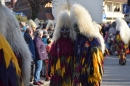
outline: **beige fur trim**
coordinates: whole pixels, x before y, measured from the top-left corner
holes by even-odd
[[[102,36],[98,30],[96,30],[91,18],[90,14],[89,13],[85,8],[78,4],[74,4],[71,9],[71,12],[70,19],[73,26],[76,22],[77,23],[80,29],[80,33],[85,36],[89,37],[93,37],[98,39],[100,41],[102,52],[104,52],[105,48],[104,40]]]
[[[47,27],[46,25],[47,30],[52,24],[52,28],[54,28],[54,22],[52,20],[48,20]]]
[[[69,35],[72,40],[75,40],[76,38],[76,34],[74,30],[73,30],[71,25],[70,24],[70,12],[66,10],[62,11],[58,14],[56,26],[54,30],[53,39],[53,41],[57,41],[61,35],[60,32],[61,28],[64,26],[71,28],[70,29],[70,35]]]
[[[19,24],[14,15],[8,7],[0,5],[0,33],[4,35],[4,36],[7,40],[11,46],[16,55],[19,55],[21,63],[19,63],[21,70],[22,75],[21,77],[24,83],[24,86],[29,86],[30,80],[30,75],[31,59],[31,54],[25,41],[20,30],[20,28]]]
[[[37,26],[35,22],[31,19],[28,21],[28,25],[31,27],[37,28]]]
[[[117,26],[116,24],[116,30],[120,31],[120,35],[122,40],[125,44],[128,44],[130,39],[130,29],[125,21],[121,18],[116,18],[116,22]]]

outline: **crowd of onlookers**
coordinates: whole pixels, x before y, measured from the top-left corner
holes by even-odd
[[[49,65],[48,66],[49,60],[49,53],[51,48],[52,42],[52,37],[54,28],[53,28],[51,24],[47,29],[47,23],[39,23],[39,26],[37,25],[36,24],[33,20],[29,20],[26,24],[26,22],[20,22],[20,26],[22,34],[29,48],[32,55],[32,61],[30,67],[31,65],[31,75],[30,80],[31,82],[34,81],[33,84],[35,85],[39,85],[44,83],[40,80],[40,77],[44,77],[46,81],[49,81],[50,79],[50,72],[48,67]]]
[[[104,39],[107,51],[107,54],[112,55],[117,55],[118,54],[116,45],[115,41],[116,39],[115,38],[117,33],[116,26],[116,22],[115,21],[111,23],[111,22],[106,23],[102,24],[101,23],[102,29],[103,30],[101,30],[103,34]],[[129,47],[126,52],[127,53],[129,53]],[[128,26],[130,26],[129,22],[127,22]]]
[[[116,28],[116,22],[111,23],[109,22],[105,24],[100,25],[102,26],[102,31],[104,39],[106,46],[107,50],[108,48],[108,53],[111,54],[115,54],[115,51],[113,49],[115,48],[112,48],[115,36],[116,36],[116,31],[117,33]]]
[[[35,85],[39,85],[44,83],[40,81],[40,77],[44,77],[46,81],[50,80],[51,74],[50,76],[49,64],[48,66],[49,62],[49,54],[51,47],[52,43],[52,39],[54,28],[55,27],[50,24],[50,25],[48,28],[47,25],[49,23],[39,23],[39,25],[35,25],[37,24],[32,20],[29,20],[28,23],[22,22],[20,22],[21,30],[23,36],[26,42],[27,43],[31,53],[32,53],[32,59],[31,70],[31,74],[30,81],[32,81],[34,80],[33,84]],[[116,29],[116,22],[111,22],[113,23],[107,22],[109,23],[104,23],[100,24],[102,28],[100,31],[102,34],[104,38],[106,47],[106,51],[107,55],[117,55],[117,53],[114,41],[115,40],[116,32],[117,32]],[[34,66],[35,64],[35,68]]]

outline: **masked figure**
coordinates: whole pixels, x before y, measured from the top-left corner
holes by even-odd
[[[114,43],[116,47],[117,53],[118,51],[119,61],[120,66],[121,65],[125,65],[126,63],[126,50],[128,47],[129,42],[130,38],[130,30],[127,24],[123,19],[119,18],[116,19],[116,25],[117,23],[116,28],[117,31],[116,36],[114,42]]]
[[[48,22],[46,28],[48,31],[49,37],[52,38],[54,30],[54,22],[52,20],[48,20]]]
[[[103,55],[105,48],[104,40],[98,29],[97,29],[98,27],[93,24],[91,17],[88,12],[85,8],[77,4],[74,4],[71,9],[70,17],[71,23],[73,27],[77,34],[77,36],[74,49],[74,65],[73,82],[73,86],[100,86],[100,81],[102,80],[103,68]]]
[[[72,86],[72,74],[73,62],[72,64],[73,60],[73,50],[74,46],[72,45],[74,45],[73,40],[75,39],[74,30],[71,29],[70,23],[70,19],[69,12],[65,10],[66,11],[62,11],[59,13],[56,25],[53,36],[53,43],[50,53],[50,64],[51,72],[52,78],[51,76],[50,86]]]
[[[20,30],[20,28],[19,24],[14,15],[9,8],[8,8],[1,3],[3,1],[1,0],[0,1],[0,67],[0,86],[29,86],[30,80],[30,76],[31,54],[25,41]]]

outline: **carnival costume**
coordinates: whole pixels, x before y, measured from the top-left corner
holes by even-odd
[[[74,37],[74,32],[71,28],[70,25],[70,21],[69,12],[65,10],[66,11],[61,11],[58,15],[58,17],[56,25],[53,36],[53,43],[50,53],[50,62],[51,72],[52,78],[51,76],[50,86],[72,86],[72,77],[73,65],[72,61],[73,63],[73,48],[74,46],[73,39],[77,37]]]
[[[117,23],[116,28],[117,31],[116,36],[114,42],[115,45],[118,53],[119,59],[119,64],[121,65],[125,65],[126,63],[126,50],[128,47],[129,42],[130,38],[130,30],[127,24],[123,19],[119,18],[116,19],[116,25]]]
[[[80,5],[76,4],[74,4],[71,9],[71,13],[70,16],[71,22],[73,26],[73,27],[77,33],[77,36],[74,49],[74,65],[73,82],[73,86],[100,86],[100,81],[102,80],[103,68],[103,59],[104,61],[103,55],[105,48],[104,40],[102,36],[99,31],[100,30],[96,30],[96,28],[93,23],[91,17],[85,8]]]
[[[15,17],[13,13],[8,7],[4,6],[5,5],[1,3],[4,0],[0,0],[0,42],[4,44],[0,44],[1,51],[0,49],[1,57],[2,58],[0,64],[2,71],[0,71],[0,83],[4,83],[0,86],[20,86],[24,85],[25,86],[29,86],[30,82],[30,72],[31,58],[31,54],[25,41],[20,30],[20,27],[18,22]],[[12,51],[10,48],[11,45]]]
[[[21,69],[19,67],[18,61],[15,55],[14,54],[14,53],[11,48],[9,44],[2,34],[0,34],[0,86],[20,86]]]
[[[54,22],[52,20],[48,20],[47,26],[46,27],[48,31],[49,37],[52,38],[54,30]]]

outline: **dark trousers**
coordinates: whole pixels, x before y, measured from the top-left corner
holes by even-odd
[[[33,80],[35,68],[35,62],[33,60],[31,63],[31,67],[30,78],[30,82],[34,81]]]

